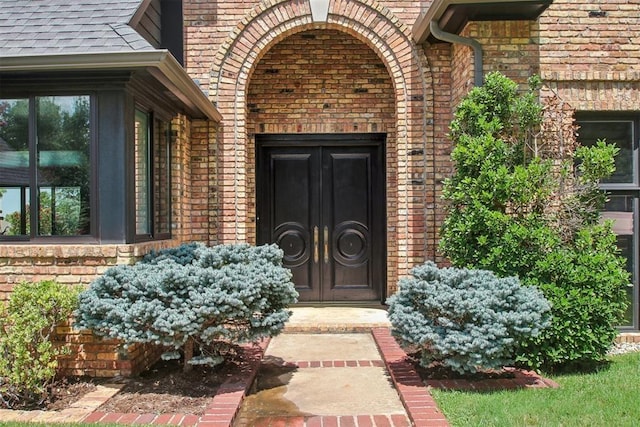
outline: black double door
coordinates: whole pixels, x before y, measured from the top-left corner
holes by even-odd
[[[277,243],[284,252],[284,263],[293,273],[293,280],[300,295],[300,301],[381,301],[385,272],[385,234],[384,134],[332,134],[328,135],[257,135],[257,224],[258,244]]]

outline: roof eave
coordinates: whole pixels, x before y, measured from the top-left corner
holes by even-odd
[[[166,49],[148,51],[108,52],[73,54],[38,55],[5,57],[0,57],[0,72],[15,72],[104,70],[125,70],[146,69],[161,83],[166,87],[186,106],[193,112],[199,112],[199,115],[220,123],[222,117],[218,111],[178,62]]]
[[[449,9],[462,5],[474,5],[482,7],[487,7],[510,8],[511,12],[517,12],[517,7],[531,6],[532,4],[539,5],[539,13],[533,19],[536,19],[554,0],[434,0],[426,12],[420,15],[412,27],[412,32],[414,40],[419,44],[425,42],[431,35],[430,26],[430,22],[434,20],[440,24],[440,21]],[[471,20],[466,17],[459,17],[458,20],[464,21]],[[447,17],[450,20],[454,20],[450,12]],[[528,15],[526,19],[531,19]]]

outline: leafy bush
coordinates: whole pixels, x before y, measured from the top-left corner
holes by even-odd
[[[628,283],[628,275],[616,253],[616,237],[611,231],[611,224],[605,223],[582,229],[577,233],[573,248],[559,247],[542,256],[528,274],[524,275],[526,283],[538,286],[553,303],[553,324],[539,337],[526,341],[523,345],[518,357],[519,362],[527,366],[541,366],[547,368],[570,368],[574,365],[589,364],[600,361],[607,353],[619,332],[614,326],[619,322],[627,302],[625,293],[620,292],[622,283]]]
[[[58,356],[66,352],[67,348],[56,347],[52,342],[52,337],[58,324],[67,320],[77,307],[77,299],[80,288],[67,286],[51,281],[44,281],[37,283],[24,283],[16,286],[10,296],[7,306],[0,304],[0,406],[11,408],[18,404],[24,405],[30,403],[39,404],[46,400],[48,393],[48,387],[55,379]]]
[[[93,330],[97,334],[119,339],[126,343],[152,343],[168,347],[172,350],[164,354],[163,358],[179,358],[179,350],[184,351],[186,371],[193,364],[216,364],[222,360],[221,354],[208,354],[211,344],[218,340],[229,342],[245,342],[279,334],[290,315],[287,306],[296,301],[298,295],[291,280],[291,272],[282,266],[283,252],[275,245],[254,247],[244,244],[209,247],[199,244],[187,244],[174,249],[161,251],[132,266],[117,266],[106,271],[104,275],[93,282],[88,290],[80,295],[80,307],[77,313],[77,326]],[[201,352],[197,357],[192,357],[195,345]]]
[[[411,270],[412,277],[401,279],[398,292],[388,299],[390,320],[393,326],[392,333],[403,347],[410,350],[419,350],[421,354],[421,365],[427,367],[436,361],[460,373],[473,372],[480,368],[500,368],[513,362],[516,348],[524,338],[535,337],[548,323],[550,306],[540,291],[533,287],[522,287],[517,277],[499,278],[490,271],[449,268],[439,269],[430,261]]]
[[[560,109],[557,98],[547,97],[544,109],[535,93],[539,87],[534,79],[528,93],[520,94],[515,83],[498,73],[490,73],[483,87],[473,89],[458,107],[451,125],[451,137],[456,145],[451,156],[457,171],[445,182],[443,193],[450,205],[442,228],[440,248],[455,266],[490,270],[503,277],[516,276],[525,284],[539,287],[552,305],[552,325],[536,338],[523,345],[517,360],[531,367],[552,369],[562,365],[602,360],[615,337],[626,306],[625,289],[629,282],[623,258],[619,257],[610,223],[601,223],[600,214],[606,197],[599,189],[599,181],[614,172],[617,148],[602,141],[590,147],[579,147],[575,139],[576,129],[571,113]]]

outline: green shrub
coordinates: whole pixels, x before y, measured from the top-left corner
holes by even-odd
[[[10,407],[32,403],[37,405],[46,400],[48,393],[47,387],[55,380],[58,356],[65,353],[67,349],[54,346],[52,339],[56,326],[62,322],[67,320],[77,307],[77,299],[80,288],[67,286],[51,281],[44,281],[35,284],[25,283],[16,286],[10,296],[7,306],[0,304],[0,406]]]
[[[93,330],[96,334],[119,339],[127,344],[140,343],[151,343],[167,347],[169,351],[162,358],[180,358],[180,351],[184,352],[185,370],[196,363],[214,365],[222,361],[222,356],[211,350],[211,345],[217,341],[228,342],[247,342],[278,334],[290,316],[287,306],[297,301],[298,295],[291,280],[291,272],[282,266],[283,252],[274,245],[255,247],[246,244],[209,246],[189,244],[174,249],[161,251],[132,266],[118,266],[110,269],[92,283],[89,289],[80,295],[80,305],[77,315],[77,326]],[[194,346],[201,352],[193,358]]]
[[[401,279],[398,292],[388,299],[390,320],[393,326],[392,333],[405,349],[421,351],[421,365],[429,367],[434,361],[461,373],[474,372],[478,369],[499,369],[514,362],[516,349],[523,339],[537,336],[548,323],[550,306],[540,291],[533,287],[522,287],[517,277],[499,278],[491,271],[449,268],[439,269],[431,262],[412,269],[410,278]]]
[[[555,123],[551,117],[566,117],[565,112],[555,110],[561,103],[551,98],[544,109],[536,96],[537,84],[535,80],[528,92],[519,95],[516,83],[497,73],[490,73],[483,87],[473,89],[458,107],[451,125],[451,137],[456,145],[451,156],[457,171],[444,183],[443,195],[450,205],[441,232],[440,248],[456,267],[488,269],[503,277],[518,276],[523,284],[539,286],[552,306],[552,325],[539,336],[522,345],[517,360],[531,367],[552,369],[564,365],[602,360],[616,335],[626,304],[625,293],[629,278],[615,245],[615,237],[609,224],[600,224],[600,212],[606,197],[599,189],[599,181],[613,173],[617,148],[602,141],[591,147],[579,147],[575,138],[576,130],[572,119]]]
[[[620,320],[624,312],[627,302],[625,293],[621,292],[621,283],[628,283],[628,275],[624,269],[621,260],[616,255],[616,239],[610,228],[610,224],[604,223],[582,229],[577,233],[574,248],[561,247],[549,252],[539,259],[531,270],[525,277],[526,282],[538,286],[549,298],[553,303],[553,321],[551,327],[544,331],[543,335],[524,343],[518,358],[519,362],[529,366],[541,366],[546,368],[561,367],[571,368],[575,364],[598,362],[606,355],[619,331],[614,327]]]

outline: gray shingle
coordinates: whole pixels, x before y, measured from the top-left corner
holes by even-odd
[[[122,52],[155,49],[145,39],[130,27],[128,23],[143,0],[2,0],[0,11],[0,57],[25,56],[34,54]]]

